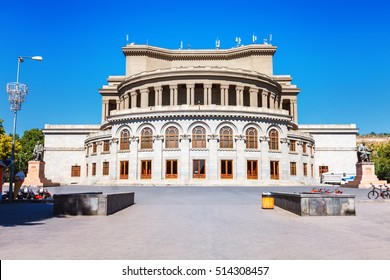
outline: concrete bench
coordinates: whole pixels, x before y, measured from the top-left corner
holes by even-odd
[[[69,215],[110,215],[114,213],[130,206],[134,204],[134,192],[120,193],[103,194],[102,192],[92,192],[88,193],[57,194],[53,196],[54,202],[54,216]]]
[[[302,193],[291,193],[273,192],[275,206],[276,206],[301,216],[353,216],[356,214],[355,209],[355,196],[346,194],[324,194]]]

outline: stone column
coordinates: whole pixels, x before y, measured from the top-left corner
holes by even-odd
[[[258,105],[258,89],[252,88],[251,87],[249,91],[250,95],[250,107],[256,107],[257,109]]]
[[[269,106],[270,104],[270,109],[274,109],[275,107],[275,95],[274,93],[270,93],[270,102]]]
[[[278,95],[276,95],[275,102],[275,109],[280,109],[281,102],[280,101],[280,96]]]
[[[195,84],[187,84],[187,97],[189,93],[190,97],[189,98],[187,101],[188,105],[194,105],[195,101],[195,95],[194,91],[195,87]]]
[[[188,84],[186,84],[186,103],[187,105],[191,105],[191,99],[190,101],[191,97],[191,92],[190,88]]]
[[[172,85],[168,86],[170,87],[170,105],[172,106],[177,105],[177,85]]]
[[[297,105],[297,101],[296,99],[293,105],[294,107],[294,122],[297,123],[298,123],[298,116]]]
[[[107,100],[103,100],[102,103],[102,123],[106,121],[108,112],[108,105],[109,101]]]
[[[221,85],[221,105],[224,106],[228,106],[229,102],[228,101],[228,93],[229,85]]]
[[[297,101],[295,100],[290,100],[290,113],[293,117],[293,121],[296,123],[297,123]]]
[[[155,106],[161,106],[162,104],[162,88],[161,86],[157,86],[156,88],[155,86]]]
[[[145,108],[148,107],[149,93],[149,89],[147,88],[143,89],[140,90],[141,96],[141,108]]]
[[[236,86],[236,105],[239,106],[243,106],[243,91],[244,87],[240,86]]]
[[[204,105],[210,105],[211,103],[211,92],[212,84],[204,84]]]
[[[130,104],[129,100],[130,102],[129,95],[127,92],[124,97],[124,106],[125,108],[123,109],[129,109],[129,102]]]
[[[121,110],[121,103],[122,103],[120,98],[116,100],[116,109],[117,111]]]
[[[263,89],[262,94],[262,107],[264,108],[268,108],[268,94],[269,94],[267,90]]]
[[[137,92],[135,91],[133,91],[129,94],[131,94],[131,107],[132,109],[137,107]]]

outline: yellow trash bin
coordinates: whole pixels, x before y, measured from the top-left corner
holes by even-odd
[[[262,209],[274,209],[274,198],[270,192],[267,192],[262,194]]]

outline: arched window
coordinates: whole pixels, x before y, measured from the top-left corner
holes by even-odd
[[[270,141],[269,142],[269,149],[272,150],[279,150],[279,138],[278,131],[276,129],[272,129],[269,134]]]
[[[192,131],[192,148],[206,148],[206,129],[200,126],[196,126]]]
[[[178,148],[179,144],[178,146],[179,133],[177,128],[172,126],[166,129],[165,136],[165,148]]]
[[[246,148],[249,149],[257,149],[258,147],[258,138],[257,129],[253,128],[248,128],[246,131]]]
[[[153,133],[151,128],[144,128],[143,130],[142,128],[141,135],[140,148],[143,149],[152,149],[153,147],[153,143],[152,136],[153,138]]]
[[[130,134],[129,130],[125,129],[121,131],[120,138],[120,150],[129,150],[129,140]]]
[[[220,129],[220,148],[233,148],[233,130],[229,127],[225,126]]]

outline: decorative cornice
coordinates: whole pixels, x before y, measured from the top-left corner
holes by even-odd
[[[254,56],[273,56],[276,51],[276,47],[269,45],[252,44],[252,45],[229,49],[207,50],[194,50],[190,49],[186,50],[173,50],[144,45],[129,45],[122,48],[122,50],[125,56],[143,56],[170,61],[177,60],[181,61],[188,60],[186,61],[203,60],[232,60],[245,57]]]
[[[287,115],[275,112],[263,112],[259,113],[240,111],[214,111],[206,110],[208,111],[196,110],[191,109],[186,111],[181,110],[161,111],[153,111],[147,110],[144,111],[140,110],[136,113],[124,112],[121,114],[114,114],[108,117],[108,121],[112,124],[124,122],[129,121],[148,120],[159,119],[157,120],[166,119],[176,119],[174,120],[183,119],[217,119],[219,118],[224,120],[245,119],[250,119],[254,121],[260,120],[269,121],[286,122],[290,122],[291,118]]]

